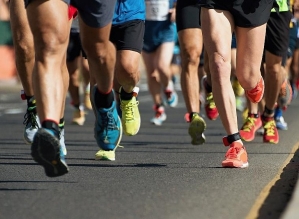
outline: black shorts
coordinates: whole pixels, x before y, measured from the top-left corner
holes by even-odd
[[[274,0],[198,0],[199,6],[210,9],[215,9],[228,11],[232,14],[236,26],[246,28],[259,26],[264,24],[269,20],[271,10],[273,6]]]
[[[290,30],[289,26],[292,15],[291,12],[287,11],[289,12],[279,12],[281,13],[272,12],[268,22],[267,23],[266,35],[265,42],[265,47],[264,45],[265,50],[277,56],[282,56],[280,57],[286,56],[289,43],[289,30]]]
[[[143,20],[133,20],[117,25],[113,25],[111,31],[110,37],[110,41],[115,45],[117,50],[128,50],[135,51],[139,53],[141,53],[143,46],[143,41],[145,26],[145,24]]]
[[[177,0],[176,9],[176,17],[177,31],[179,32],[180,30],[192,28],[201,28],[200,17],[200,8],[197,4],[198,0]]]
[[[71,32],[70,34],[68,47],[67,50],[67,62],[71,62],[73,61],[82,54],[83,57],[86,57],[85,51],[84,53],[81,43],[80,36],[81,35],[77,32]]]

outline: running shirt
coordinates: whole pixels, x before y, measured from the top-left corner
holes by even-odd
[[[176,0],[145,0],[146,6],[146,20],[149,21],[165,21],[169,19],[169,9],[174,7],[174,2],[176,2]]]
[[[121,24],[132,20],[145,20],[145,4],[144,0],[117,0],[114,13],[112,24],[115,25]]]
[[[294,2],[291,0],[276,0],[277,6],[278,4],[279,12],[283,12],[290,11],[291,9],[291,2]],[[275,8],[274,8],[270,11],[272,12],[276,12]]]

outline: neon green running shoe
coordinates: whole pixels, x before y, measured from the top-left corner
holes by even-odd
[[[204,120],[196,113],[194,113],[191,118],[188,132],[191,137],[192,141],[190,142],[194,145],[200,145],[205,143],[205,136],[203,132],[204,132],[206,128],[206,124]]]
[[[133,96],[131,100],[122,100],[119,94],[120,102],[120,108],[122,112],[121,120],[122,120],[123,131],[126,135],[131,136],[136,135],[138,132],[140,128],[141,120],[139,110],[138,108],[139,102],[136,97],[137,97],[139,90],[138,86],[133,89]],[[120,88],[119,93],[120,93],[122,88]]]
[[[124,147],[119,145],[118,145],[112,150],[106,150],[100,149],[95,155],[95,160],[113,161],[115,161],[115,152],[118,147]]]

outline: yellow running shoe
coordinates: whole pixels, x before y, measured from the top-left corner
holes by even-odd
[[[191,143],[194,145],[200,145],[205,143],[205,137],[203,133],[206,128],[206,124],[204,120],[196,113],[195,112],[192,116],[191,121],[190,119],[190,124],[188,132],[192,139]],[[188,116],[189,118],[189,113]]]
[[[73,114],[72,124],[76,124],[80,126],[84,125],[85,119],[85,115],[84,110],[76,109]]]
[[[120,102],[120,108],[122,112],[122,117],[121,117],[123,129],[124,133],[129,136],[132,136],[137,134],[140,128],[141,120],[139,110],[138,108],[139,102],[136,97],[137,97],[139,90],[138,86],[133,89],[133,96],[131,100],[122,100],[120,95],[119,94]],[[122,88],[122,86],[119,91],[120,94]]]
[[[232,84],[233,90],[235,94],[235,95],[239,97],[244,95],[244,90],[236,78],[234,80],[233,78]]]
[[[115,150],[119,147],[124,147],[119,145],[118,145],[112,150],[106,150],[100,149],[95,155],[95,160],[114,161],[115,161]]]

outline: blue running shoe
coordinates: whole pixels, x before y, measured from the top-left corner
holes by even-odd
[[[94,86],[93,90],[93,94],[91,99],[96,118],[94,130],[94,136],[97,142],[98,146],[102,149],[106,151],[114,150],[115,147],[120,143],[122,135],[122,126],[116,107],[116,101],[113,101],[112,106],[109,108],[102,108],[98,109],[96,106],[95,101],[95,94],[97,91],[97,86]]]
[[[64,156],[62,152],[61,154],[61,149],[59,139],[54,135],[53,131],[48,129],[43,128],[39,128],[34,137],[33,142],[31,146],[31,155],[35,161],[39,164],[44,167],[46,175],[49,177],[57,177],[66,174],[69,170],[67,165],[64,159]]]
[[[288,126],[286,122],[285,122],[283,117],[281,115],[280,117],[276,117],[275,120],[276,125],[277,129],[282,130],[288,130]]]

